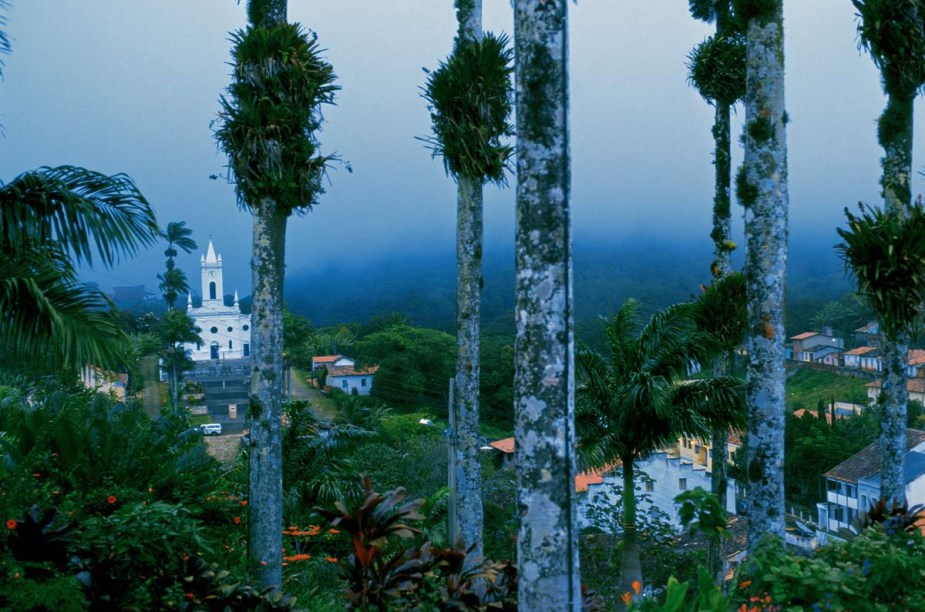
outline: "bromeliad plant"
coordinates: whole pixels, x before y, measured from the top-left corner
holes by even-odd
[[[420,139],[429,145],[434,157],[442,156],[446,174],[503,184],[514,148],[502,141],[514,132],[509,122],[512,109],[512,91],[510,81],[513,70],[513,53],[506,35],[496,36],[487,32],[480,41],[465,41],[458,43],[454,53],[434,71],[429,73],[423,95],[428,104],[434,136]]]

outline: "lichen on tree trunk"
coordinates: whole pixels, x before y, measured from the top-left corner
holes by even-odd
[[[567,48],[567,0],[514,0],[516,63],[517,135],[516,320],[514,401],[519,525],[518,539],[519,607],[525,610],[581,610],[577,533],[574,521],[575,499],[574,352],[570,216],[569,205],[570,177],[568,126]]]
[[[482,550],[483,512],[479,453],[480,331],[480,305],[482,262],[483,223],[482,186],[480,181],[460,176],[458,182],[457,227],[457,350],[455,379],[453,449],[455,457],[456,511],[456,526],[468,546],[475,545],[478,555]]]
[[[748,487],[749,553],[754,553],[759,540],[769,535],[784,538],[784,408],[785,404],[784,335],[783,315],[787,246],[788,195],[784,95],[784,62],[782,1],[767,3],[767,13],[750,19],[747,30],[747,66],[744,180],[754,197],[747,201],[746,225],[747,243],[746,275],[748,356],[746,386],[748,429],[747,477]]]
[[[906,503],[904,462],[906,451],[907,383],[906,365],[908,360],[909,335],[906,330],[893,335],[887,334],[883,345],[882,406],[880,445],[881,462],[880,497],[886,501],[888,508]],[[912,171],[913,110],[914,94],[893,93],[889,95],[887,106],[880,121],[879,138],[885,152],[882,162],[882,184],[885,210],[905,217],[911,204],[910,176]]]
[[[281,586],[282,538],[282,484],[281,417],[283,393],[283,287],[285,238],[287,215],[271,200],[266,198],[253,208],[253,242],[252,263],[253,285],[250,400],[248,419],[250,431],[249,464],[249,484],[248,557],[262,588]]]

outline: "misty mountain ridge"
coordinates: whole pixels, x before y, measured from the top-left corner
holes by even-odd
[[[451,247],[443,251],[417,254],[397,253],[372,262],[349,260],[321,267],[294,269],[286,275],[285,300],[291,311],[307,318],[317,327],[359,322],[395,312],[408,316],[415,325],[453,332],[455,325],[455,255]],[[700,285],[710,283],[709,266],[712,256],[711,245],[703,240],[650,240],[632,243],[624,241],[617,244],[583,244],[575,247],[573,264],[576,331],[579,338],[598,329],[599,317],[614,313],[628,297],[639,300],[643,315],[698,295]],[[817,237],[806,239],[791,238],[788,260],[788,327],[804,325],[819,306],[855,289],[832,245],[837,240]],[[513,333],[514,285],[514,248],[486,244],[483,268],[482,320],[484,333]],[[741,247],[734,255],[735,267],[741,269],[743,256]]]

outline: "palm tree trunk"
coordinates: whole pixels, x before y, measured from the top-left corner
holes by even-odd
[[[714,139],[715,189],[713,212],[713,228],[711,234],[714,244],[714,260],[711,266],[711,272],[715,278],[720,278],[731,273],[732,269],[730,241],[731,241],[731,209],[730,205],[731,169],[730,106],[716,102],[714,124],[712,131]]]
[[[468,546],[475,546],[476,555],[482,555],[483,519],[479,433],[480,353],[480,306],[482,275],[483,226],[483,202],[482,183],[479,179],[460,175],[458,179],[457,216],[457,305],[456,312],[457,349],[455,377],[454,418],[455,431],[451,432],[452,449],[455,454],[455,491],[450,491],[455,497],[455,525]],[[456,0],[459,42],[480,39],[482,34],[481,25],[481,0]]]
[[[287,217],[272,200],[264,199],[254,208],[252,268],[253,278],[252,331],[252,362],[249,419],[251,445],[249,455],[249,528],[248,551],[250,563],[256,572],[262,588],[281,586],[282,501],[281,415],[283,392],[283,290],[285,239]]]
[[[908,335],[903,333],[894,338],[886,337],[883,346],[882,405],[880,447],[881,456],[880,495],[887,503],[887,508],[904,504],[906,500],[904,470],[904,460],[906,452],[906,422],[907,408],[906,367],[908,360]]]
[[[174,412],[179,414],[179,382],[176,359],[176,346],[174,346],[174,358],[172,359],[171,370],[172,368],[171,393]]]
[[[630,456],[622,458],[623,469],[623,544],[620,583],[620,592],[636,595],[633,588],[633,582],[642,583],[643,576],[642,574],[638,536],[636,527],[637,507],[635,492],[634,463],[634,458]]]
[[[480,326],[480,306],[483,226],[482,185],[478,180],[460,176],[458,182],[457,249],[457,351],[455,381],[453,448],[455,455],[455,478],[456,490],[450,493],[456,496],[456,524],[460,534],[468,546],[475,545],[478,555],[482,550],[483,512],[481,490],[481,469],[479,457]]]
[[[786,270],[788,197],[784,95],[784,62],[782,1],[776,0],[750,19],[747,28],[746,117],[743,203],[747,206],[746,230],[748,243],[746,271],[747,294],[748,360],[746,390],[748,429],[747,477],[749,488],[749,523],[748,552],[754,553],[760,540],[769,535],[784,538],[784,416],[785,394],[783,302]]]
[[[906,365],[908,361],[909,333],[901,332],[894,338],[887,336],[883,346],[882,406],[880,446],[881,456],[881,484],[880,495],[886,502],[888,508],[905,503],[904,459],[906,452],[906,424],[907,410]],[[882,160],[882,182],[885,210],[905,216],[911,202],[910,179],[912,168],[913,112],[914,94],[891,93],[881,121],[879,135],[885,154]]]
[[[580,610],[582,606],[575,512],[574,346],[570,216],[569,205],[570,175],[568,127],[567,48],[567,0],[514,0],[516,63],[517,135],[516,322],[514,400],[518,502],[520,525],[518,537],[519,607],[525,610]]]
[[[727,502],[728,470],[727,456],[728,436],[728,427],[717,427],[711,431],[711,491],[718,501],[724,515]],[[713,576],[716,584],[725,585],[725,538],[722,531],[709,540],[708,561],[708,569]],[[732,369],[728,367],[731,360],[731,355],[725,355],[716,359],[714,363],[714,377],[724,376]]]

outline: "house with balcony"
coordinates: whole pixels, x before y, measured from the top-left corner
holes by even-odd
[[[826,484],[826,497],[824,502],[817,503],[818,523],[821,529],[820,540],[824,540],[826,535],[844,535],[857,533],[855,523],[879,498],[881,462],[879,442],[875,442],[822,475]],[[905,462],[906,494],[910,506],[925,502],[925,431],[907,429],[907,454]]]
[[[792,343],[792,359],[798,361],[810,362],[814,361],[813,355],[819,347],[829,347],[839,350],[844,350],[844,340],[833,336],[830,328],[825,328],[823,333],[815,332],[805,332],[792,337],[790,339]],[[820,353],[820,358],[825,354]]]

